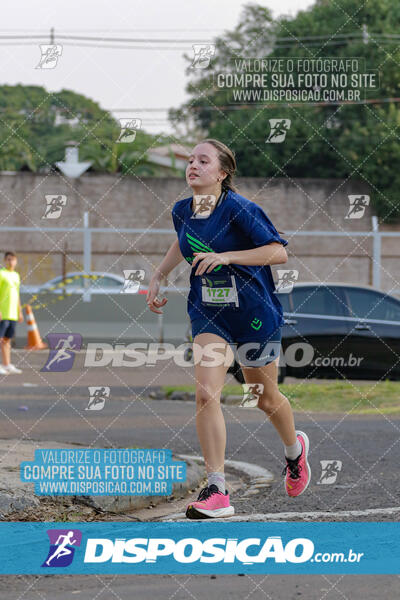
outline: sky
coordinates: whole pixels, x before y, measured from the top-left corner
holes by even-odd
[[[210,42],[214,37],[234,28],[239,21],[241,11],[246,3],[241,0],[160,0],[151,2],[147,0],[67,0],[41,0],[37,3],[30,0],[20,0],[14,3],[7,2],[0,28],[0,50],[2,58],[0,62],[0,84],[40,85],[49,91],[68,89],[94,99],[102,108],[110,110],[116,118],[126,117],[142,119],[142,128],[151,133],[171,131],[166,118],[166,111],[147,111],[141,110],[179,107],[187,98],[185,88],[188,78],[185,72],[188,63],[183,59],[183,53],[192,54],[192,43]],[[55,43],[62,43],[62,53],[54,69],[36,69],[41,55],[39,45],[49,43],[51,27],[55,31]],[[259,4],[270,8],[274,17],[292,14],[311,5],[313,0],[260,0]],[[57,40],[57,34],[118,38],[113,48],[77,47],[73,41]],[[119,37],[172,39],[168,50],[154,43],[148,44],[156,48],[144,50],[133,42],[130,49],[117,48]],[[16,45],[16,40],[4,39],[4,35],[22,35],[33,34],[40,35],[39,39]],[[173,44],[176,39],[189,40],[184,44]],[[122,113],[118,109],[141,109]]]

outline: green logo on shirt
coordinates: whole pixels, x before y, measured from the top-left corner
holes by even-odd
[[[260,329],[262,325],[262,321],[256,318],[255,317],[251,323],[251,327],[256,330],[258,330]]]
[[[193,252],[214,252],[214,250],[204,244],[199,240],[192,236],[188,233],[186,233],[187,240]],[[214,272],[220,270],[222,267],[222,265],[219,265],[213,269]],[[195,257],[185,257],[188,262],[193,262],[194,258]]]

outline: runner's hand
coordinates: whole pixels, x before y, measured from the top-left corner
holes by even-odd
[[[24,319],[23,314],[24,313],[20,312],[18,322],[20,323],[24,322]],[[0,318],[1,320],[1,316]]]
[[[229,253],[195,252],[194,253],[195,257],[192,263],[192,268],[199,262],[195,275],[201,275],[205,272],[208,273],[212,271],[216,266],[221,265],[230,265]]]
[[[160,301],[157,296],[159,290],[160,282],[151,280],[147,294],[147,303],[150,310],[156,313],[161,314],[164,312],[161,310],[156,310],[165,305],[168,300],[167,298],[164,298]]]

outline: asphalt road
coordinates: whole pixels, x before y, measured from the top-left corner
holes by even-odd
[[[174,453],[200,454],[195,425],[195,406],[194,402],[150,400],[147,395],[153,387],[173,383],[193,383],[193,372],[167,364],[157,369],[83,369],[79,356],[71,372],[43,374],[39,370],[46,360],[46,353],[39,352],[31,355],[17,354],[24,372],[21,376],[7,376],[1,381],[0,438],[32,439],[32,459],[35,439],[96,446],[171,448]],[[372,508],[386,508],[400,505],[400,474],[398,470],[400,417],[384,417],[296,413],[296,427],[306,431],[310,439],[310,461],[313,477],[307,492],[297,499],[291,500],[285,495],[281,472],[284,465],[281,443],[274,429],[263,413],[258,410],[222,405],[227,427],[226,458],[254,463],[268,468],[275,476],[273,484],[252,498],[244,498],[247,489],[240,490],[231,498],[236,513],[245,517],[262,513],[320,511],[347,511]],[[73,597],[88,600],[116,597],[121,600],[142,599],[198,600],[202,598],[235,599],[240,598],[286,600],[301,598],[312,600],[332,599],[375,600],[384,594],[385,599],[392,600],[400,596],[400,578],[396,576],[343,576],[219,575],[214,578],[209,575],[121,575],[117,576],[0,576],[0,599],[11,600],[23,597],[35,600],[69,600]],[[101,411],[87,411],[88,385],[106,385],[111,387],[110,398]],[[342,469],[334,485],[317,485],[321,472],[320,460],[342,460]],[[358,520],[392,520],[389,516],[359,517]]]
[[[400,506],[400,473],[398,467],[400,432],[400,418],[391,416],[384,417],[296,413],[296,427],[306,432],[310,439],[310,463],[313,476],[307,492],[297,499],[290,499],[284,492],[281,473],[284,466],[282,445],[277,433],[264,414],[257,409],[243,409],[236,406],[222,405],[227,427],[226,458],[255,463],[268,469],[275,475],[275,481],[265,492],[245,501],[238,500],[237,510],[244,514],[292,511],[332,511]],[[171,449],[174,453],[201,454],[195,426],[195,403],[190,401],[152,400],[142,394],[143,387],[112,386],[109,400],[101,411],[87,411],[88,392],[86,387],[46,386],[23,388],[10,385],[2,389],[0,437],[80,443],[88,447],[147,447]],[[342,462],[342,469],[333,485],[316,484],[321,474],[320,460],[336,460]]]
[[[0,576],[0,600],[15,600],[22,598],[32,600],[103,600],[110,598],[117,600],[202,600],[206,598],[210,600],[374,600],[382,598],[386,600],[399,600],[400,578],[394,575],[317,575],[249,575],[178,575],[169,575],[63,576]]]

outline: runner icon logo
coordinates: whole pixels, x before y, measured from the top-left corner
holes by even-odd
[[[262,394],[265,386],[261,383],[253,383],[249,384],[242,384],[243,392],[243,398],[239,406],[248,408],[252,407],[256,407],[261,394]]]
[[[210,63],[211,59],[215,53],[215,44],[193,44],[194,57],[190,68],[200,69],[204,69],[208,67]]]
[[[269,119],[269,122],[271,130],[265,143],[280,143],[284,141],[287,133],[290,129],[291,121],[290,119]]]
[[[70,565],[74,557],[75,547],[79,547],[81,545],[82,537],[82,531],[75,529],[52,529],[46,531],[50,542],[50,546],[48,554],[44,562],[41,566],[44,567],[65,567]]]
[[[71,369],[73,365],[75,357],[75,351],[80,350],[82,345],[82,337],[80,334],[55,333],[46,335],[48,340],[50,349],[48,359],[41,372],[65,372]]]
[[[348,195],[350,205],[347,213],[344,219],[359,219],[363,217],[367,206],[369,206],[370,200],[370,195]]]
[[[277,272],[278,276],[278,280],[276,288],[276,293],[291,293],[293,289],[294,283],[297,281],[299,272],[293,269],[289,270],[282,270],[278,269]]]
[[[46,208],[45,213],[42,217],[42,219],[58,219],[61,215],[63,207],[66,206],[67,200],[67,195],[45,195],[46,203]]]
[[[36,69],[53,69],[57,66],[58,62],[58,58],[61,56],[63,48],[61,44],[40,44],[41,57]]]
[[[123,288],[121,289],[121,293],[135,293],[139,292],[141,282],[143,282],[145,275],[145,271],[142,269],[137,269],[135,270],[123,270],[125,282]]]
[[[115,141],[118,143],[130,143],[134,141],[136,137],[137,130],[141,130],[142,119],[138,118],[119,118],[120,126],[120,133],[119,138]]]
[[[106,399],[108,399],[110,395],[110,387],[106,386],[88,386],[89,395],[89,399],[88,404],[85,410],[102,410],[104,407]]]
[[[322,460],[320,461],[322,472],[320,478],[317,482],[317,484],[325,484],[327,485],[335,483],[338,475],[342,468],[342,461],[338,460]]]
[[[192,218],[205,218],[209,217],[216,204],[216,195],[194,195],[193,200],[194,198],[194,209]]]

